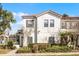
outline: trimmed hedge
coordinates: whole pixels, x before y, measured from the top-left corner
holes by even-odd
[[[45,44],[29,44],[28,47],[22,47],[18,50],[17,51],[16,53],[42,53],[49,52],[47,53],[52,52],[69,52],[73,50],[73,49],[65,45],[57,45]]]
[[[29,44],[28,47],[31,48],[33,53],[38,52],[45,52],[45,49],[51,46],[49,45],[51,44],[43,43],[39,43],[35,44]]]
[[[23,48],[19,48],[16,53],[28,53],[32,51],[30,48],[26,47],[21,47]]]
[[[71,48],[67,46],[53,46],[48,48],[47,47],[46,52],[68,52],[72,51],[72,48]]]

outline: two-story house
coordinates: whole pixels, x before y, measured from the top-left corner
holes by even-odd
[[[61,17],[63,16],[53,11],[49,10],[44,12],[43,12],[39,14],[34,15],[30,15],[26,16],[27,15],[22,16],[23,22],[23,32],[24,36],[21,43],[23,46],[27,46],[28,44],[35,43],[49,43],[53,44],[56,43],[60,43],[60,37],[59,33],[64,31],[68,31],[75,32],[78,34],[79,32],[78,28],[79,29],[78,25],[79,27],[79,17]]]

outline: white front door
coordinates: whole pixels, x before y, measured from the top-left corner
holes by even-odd
[[[33,38],[31,37],[27,37],[27,40],[28,44],[32,44],[33,42]]]

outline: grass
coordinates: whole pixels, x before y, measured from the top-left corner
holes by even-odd
[[[9,52],[10,51],[12,50],[9,49],[0,49],[0,54],[5,54]]]

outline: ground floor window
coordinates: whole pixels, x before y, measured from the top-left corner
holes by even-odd
[[[55,37],[49,37],[49,42],[50,44],[54,44],[55,43],[55,39],[54,41]]]
[[[32,44],[33,42],[33,38],[31,37],[27,37],[28,44]]]

